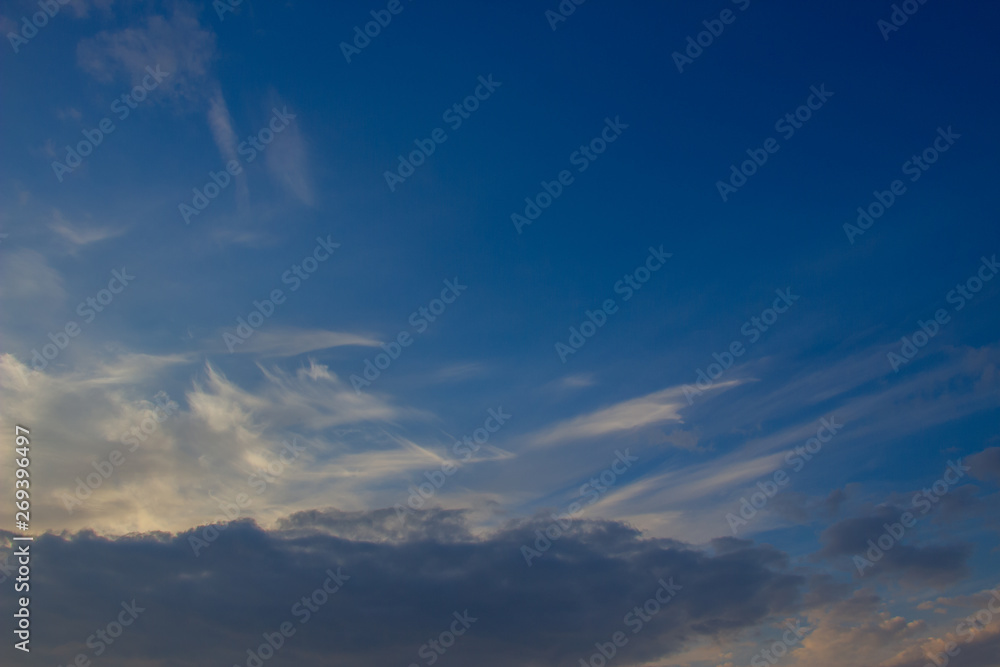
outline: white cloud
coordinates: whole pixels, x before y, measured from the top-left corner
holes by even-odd
[[[347,333],[323,330],[307,330],[286,328],[276,330],[258,331],[244,343],[235,347],[235,352],[243,354],[252,354],[263,357],[285,357],[342,346],[357,346],[378,347],[379,341],[365,336]]]
[[[131,86],[138,85],[147,74],[146,67],[159,67],[170,75],[159,85],[158,91],[167,93],[173,99],[200,102],[210,96],[214,89],[214,82],[210,70],[211,64],[215,57],[215,34],[199,25],[197,9],[185,3],[177,2],[170,17],[155,15],[147,17],[141,27],[131,27],[115,32],[103,31],[92,38],[81,41],[77,49],[77,61],[82,68],[100,81],[110,83],[122,72],[128,75]]]
[[[265,155],[267,168],[272,178],[299,201],[310,207],[316,202],[310,174],[307,144],[303,137],[298,120],[292,122],[278,134],[272,144],[267,147]],[[285,105],[279,101],[274,105],[280,109]]]
[[[571,440],[590,439],[615,433],[635,430],[650,425],[673,422],[683,422],[679,411],[688,404],[680,387],[671,387],[637,398],[628,400],[594,412],[569,419],[542,430],[529,437],[529,441],[536,446],[550,446]]]

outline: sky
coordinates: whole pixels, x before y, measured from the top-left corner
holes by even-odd
[[[1000,278],[997,197],[998,7],[986,3],[608,2],[342,2],[7,0],[0,2],[0,141],[0,427],[14,450],[24,428],[31,446],[0,463],[3,496],[28,490],[30,527],[0,526],[0,603],[6,622],[2,664],[143,666],[430,665],[761,667],[1000,665]],[[30,609],[30,652],[19,648],[15,612]],[[19,536],[32,536],[29,580],[18,576]]]

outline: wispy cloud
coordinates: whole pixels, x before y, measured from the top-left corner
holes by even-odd
[[[355,346],[378,347],[379,341],[369,337],[355,334],[322,330],[309,330],[287,328],[269,331],[258,331],[242,345],[236,348],[236,353],[257,355],[261,357],[287,357],[342,346]],[[215,347],[221,351],[224,346],[220,344]]]
[[[616,433],[629,431],[656,424],[675,422],[682,422],[681,411],[687,404],[681,387],[670,387],[638,398],[630,399],[596,411],[559,422],[528,437],[529,442],[541,447],[554,445],[571,440],[591,439]]]

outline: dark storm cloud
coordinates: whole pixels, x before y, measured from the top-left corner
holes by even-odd
[[[289,531],[300,528],[310,530],[321,528],[328,534],[350,540],[365,541],[403,541],[419,539],[443,542],[470,541],[472,537],[467,528],[463,510],[430,509],[420,512],[398,513],[396,509],[386,508],[370,511],[346,512],[332,509],[324,510],[311,510],[299,512],[279,521],[279,528]]]
[[[177,535],[157,533],[110,539],[90,533],[40,536],[33,544],[32,612],[35,631],[30,664],[67,664],[81,651],[93,660],[95,652],[84,645],[88,637],[117,618],[124,600],[146,610],[99,659],[100,665],[246,665],[247,649],[262,644],[262,635],[291,620],[296,632],[266,665],[316,665],[427,664],[417,653],[421,646],[449,628],[455,611],[478,619],[447,653],[449,664],[508,665],[575,665],[619,629],[630,638],[617,660],[623,665],[676,652],[691,639],[724,636],[775,615],[795,613],[808,591],[807,579],[790,571],[787,555],[775,549],[727,537],[705,552],[670,540],[643,539],[637,531],[617,522],[578,521],[528,568],[519,548],[536,540],[536,531],[551,522],[542,520],[513,523],[486,537],[471,538],[460,512],[428,511],[409,516],[404,539],[387,539],[397,534],[393,510],[349,514],[335,510],[299,513],[288,518],[277,531],[265,531],[248,521],[233,522],[196,558],[188,541],[203,530]],[[636,635],[622,621],[627,612],[655,596],[661,578],[682,588]],[[291,607],[339,570],[349,578],[304,624]],[[0,604],[5,615],[13,612],[9,595]]]

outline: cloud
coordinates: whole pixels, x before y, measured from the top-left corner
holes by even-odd
[[[116,32],[102,31],[92,38],[82,40],[77,48],[77,60],[80,67],[100,81],[109,84],[121,73],[127,74],[132,86],[138,85],[146,74],[146,67],[159,67],[169,75],[156,90],[167,94],[176,101],[201,102],[213,91],[212,83],[211,64],[215,58],[215,34],[200,26],[196,9],[187,3],[176,2],[169,17],[156,14],[148,16],[140,27],[130,27]]]
[[[557,381],[558,385],[564,388],[584,388],[596,385],[596,380],[592,373],[580,373],[582,374],[577,374],[566,376]]]
[[[680,411],[687,401],[683,400],[683,390],[679,387],[671,387],[637,398],[627,400],[599,410],[560,422],[528,437],[529,441],[537,446],[549,446],[573,440],[589,439],[612,434],[631,431],[657,424],[682,421]]]
[[[860,589],[848,598],[823,608],[811,611],[808,615],[808,625],[814,629],[802,640],[802,644],[783,659],[783,664],[789,667],[841,667],[847,661],[853,665],[872,667],[915,638],[925,630],[925,624],[921,621],[908,621],[903,617],[888,613],[882,600],[872,590]]]
[[[112,83],[121,72],[128,76],[132,86],[138,85],[147,74],[146,67],[158,68],[169,75],[160,84],[154,94],[164,95],[180,107],[207,108],[206,117],[215,143],[224,161],[237,160],[237,136],[233,128],[234,124],[220,86],[212,71],[212,66],[217,57],[215,33],[199,24],[197,8],[184,2],[174,2],[168,16],[154,14],[149,16],[138,26],[116,31],[102,31],[94,37],[81,41],[77,49],[77,59],[80,67],[103,83]],[[245,176],[241,174],[236,177],[238,199],[245,204],[247,193]]]
[[[376,396],[357,393],[324,366],[313,363],[294,372],[259,367],[253,386],[242,387],[208,364],[192,383],[177,379],[195,369],[193,355],[116,354],[90,355],[89,361],[66,373],[36,372],[10,355],[0,355],[0,396],[6,409],[0,423],[13,431],[12,416],[34,429],[46,444],[33,461],[46,470],[46,491],[32,498],[39,528],[72,529],[91,527],[114,535],[130,531],[175,530],[219,516],[219,498],[252,493],[253,505],[246,514],[265,522],[321,502],[336,502],[347,509],[372,498],[383,483],[394,495],[404,494],[409,475],[428,469],[438,459],[427,451],[384,436],[371,422],[426,421],[430,416],[417,410],[397,407]],[[252,485],[253,475],[272,470],[285,442],[299,441],[303,453],[260,489]],[[88,492],[82,481],[110,460],[116,450],[125,460]],[[176,405],[168,417],[154,423],[155,397],[162,393]],[[153,427],[136,442],[134,433],[144,423]],[[353,427],[358,436],[340,432]],[[85,502],[66,504],[75,497]]]
[[[674,463],[664,472],[651,471],[601,504],[617,518],[627,519],[660,536],[682,535],[698,542],[730,532],[723,516],[737,507],[741,497],[755,491],[754,482],[788,467],[783,456],[815,434],[821,418],[832,416],[845,426],[818,456],[825,457],[827,448],[864,455],[874,444],[892,443],[943,424],[955,423],[968,415],[995,408],[1000,402],[999,386],[1000,346],[978,348],[948,348],[922,373],[905,375],[886,384],[883,379],[892,372],[885,364],[885,349],[862,352],[847,358],[798,375],[794,369],[781,376],[780,387],[769,391],[769,377],[757,381],[754,391],[734,395],[727,391],[686,410],[686,399],[681,409],[684,427],[698,434],[699,447],[711,452],[715,442],[727,442],[725,453],[707,460],[686,458]],[[802,522],[813,509],[825,514],[837,508],[836,498],[795,508],[787,488],[745,529],[751,533]],[[949,494],[943,503],[957,511],[971,502],[967,491]],[[824,464],[806,463],[808,474],[815,474]],[[815,409],[821,400],[823,411]]]
[[[953,660],[958,664],[968,667],[994,667],[1000,654],[1000,608],[997,604],[1000,599],[1000,587],[992,591],[986,590],[974,595],[948,599],[939,597],[938,603],[956,605],[977,612],[969,615],[967,620],[957,622],[955,629],[939,637],[925,638],[902,650],[892,657],[880,663],[877,667],[924,667],[928,664],[945,664]]]
[[[85,639],[117,615],[122,600],[146,609],[122,642],[113,644],[100,659],[105,666],[246,664],[247,652],[287,620],[297,628],[276,657],[278,664],[355,666],[420,662],[419,647],[449,628],[453,612],[467,612],[477,620],[447,653],[450,664],[574,667],[617,630],[630,635],[621,664],[653,660],[676,653],[695,640],[724,639],[767,618],[795,610],[807,581],[790,571],[787,556],[764,545],[716,555],[675,542],[644,539],[634,530],[617,523],[578,522],[544,556],[527,567],[519,548],[534,541],[543,523],[525,520],[478,538],[470,537],[458,513],[424,513],[402,540],[378,540],[389,510],[351,514],[329,510],[295,514],[279,530],[264,530],[247,521],[231,523],[195,558],[189,539],[206,534],[200,529],[177,534],[145,533],[110,540],[88,532],[38,537],[33,546],[47,561],[33,575],[32,623],[46,633],[32,648],[42,662],[65,661],[86,648]],[[629,612],[654,596],[662,578],[680,586],[674,598],[636,634],[624,619]],[[329,568],[350,578],[303,624],[292,607],[323,584]],[[13,613],[11,596],[4,596],[0,605],[3,614]]]
[[[36,251],[27,249],[5,251],[3,261],[0,265],[0,300],[15,302],[28,302],[35,303],[42,301],[53,303],[61,303],[65,300],[66,294],[60,274],[49,265],[45,257]],[[16,305],[6,307],[7,312],[15,312]]]
[[[306,330],[286,328],[272,331],[257,331],[250,339],[235,348],[235,352],[243,354],[252,354],[264,357],[287,357],[342,346],[359,346],[376,347],[380,344],[377,340],[360,335],[324,330]]]
[[[308,206],[313,206],[316,202],[310,173],[308,148],[300,127],[300,120],[288,124],[268,147],[265,154],[266,164],[271,177],[300,202]],[[273,96],[274,101],[273,106],[281,110],[286,105],[278,96]]]
[[[241,162],[237,151],[238,139],[233,127],[233,120],[231,116],[220,86],[215,84],[210,95],[207,117],[214,141],[225,163],[232,161]],[[243,205],[247,204],[248,194],[245,172],[242,171],[234,177],[237,187],[237,199]]]
[[[996,483],[1000,483],[1000,447],[990,447],[966,459],[965,463],[972,468],[971,474],[978,479],[992,481]]]
[[[61,330],[73,315],[67,305],[68,295],[63,277],[40,252],[24,248],[8,248],[3,245],[3,256],[0,260],[0,308],[6,315],[2,331],[4,350],[17,351],[26,359],[31,358],[31,348],[38,349],[51,342],[47,336],[49,332]]]
[[[49,224],[49,228],[57,234],[70,245],[73,252],[84,246],[122,235],[127,230],[123,227],[115,229],[108,226],[90,226],[68,221],[58,209],[54,209],[52,214],[53,220]]]
[[[426,381],[443,382],[461,382],[475,377],[479,377],[487,372],[487,365],[477,362],[467,362],[465,363],[456,363],[448,365],[434,372]]]
[[[893,544],[881,557],[870,559],[873,565],[863,571],[866,576],[892,576],[904,583],[937,586],[952,584],[964,578],[968,573],[967,561],[971,554],[971,546],[964,544],[938,544],[919,546],[902,543],[913,538],[909,533],[920,530],[918,524],[906,531],[901,540],[893,539]],[[895,507],[883,506],[876,509],[871,516],[849,518],[838,522],[823,531],[820,538],[824,545],[820,555],[827,557],[846,556],[850,558],[857,556],[868,559],[867,552],[872,548],[868,541],[876,541],[887,532],[885,525],[898,523],[903,510]]]

